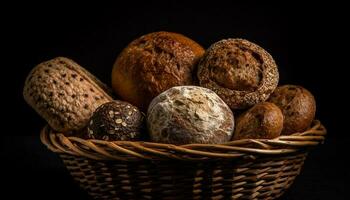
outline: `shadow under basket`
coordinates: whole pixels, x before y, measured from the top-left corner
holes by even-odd
[[[67,168],[75,180],[95,199],[121,200],[130,199],[210,199],[214,200],[225,199],[275,199],[281,196],[290,186],[300,171],[309,150],[323,142],[326,131],[319,121],[314,121],[312,127],[307,131],[273,139],[250,139],[233,141],[223,144],[193,144],[177,146],[175,145],[144,142],[116,141],[87,140],[75,137],[67,137],[60,133],[55,133],[47,126],[41,131],[41,141],[52,151],[59,154]]]

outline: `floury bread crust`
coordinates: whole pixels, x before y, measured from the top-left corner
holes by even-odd
[[[162,93],[153,100],[148,108],[147,121],[148,129],[150,134],[151,140],[155,142],[177,144],[179,145],[193,143],[210,143],[214,144],[227,142],[231,139],[234,128],[234,119],[233,114],[229,107],[212,91],[205,88],[194,86],[177,86],[179,87],[174,87]]]
[[[96,108],[102,104],[112,100],[112,97],[108,95],[107,87],[95,77],[89,73],[83,68],[73,61],[67,58],[62,57],[58,57],[39,64],[32,70],[26,79],[23,92],[24,98],[29,105],[34,108],[39,115],[42,116],[55,131],[64,132],[64,133],[81,129],[87,125],[89,119]]]
[[[229,105],[231,109],[244,109],[252,106],[258,103],[265,101],[277,86],[279,78],[277,66],[271,55],[258,45],[243,39],[226,39],[213,44],[205,53],[198,66],[197,76],[200,86],[208,88],[215,92]]]
[[[162,92],[174,86],[187,85],[193,85],[193,72],[198,61],[204,53],[204,49],[198,44],[192,40],[180,34],[167,32],[155,32],[143,36],[133,41],[120,53],[113,67],[112,74],[112,86],[115,92],[124,100],[129,102],[138,107],[143,111],[146,111],[151,100]]]

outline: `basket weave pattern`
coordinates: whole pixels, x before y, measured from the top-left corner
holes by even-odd
[[[193,144],[177,146],[176,145],[141,142],[118,141],[112,142],[97,140],[86,140],[75,137],[67,137],[62,134],[54,133],[48,126],[43,129],[41,135],[41,140],[50,150],[59,154],[72,176],[90,195],[96,199],[174,199],[274,199],[282,195],[287,188],[292,184],[295,178],[300,172],[308,151],[313,147],[323,142],[327,130],[316,120],[310,129],[302,133],[298,133],[288,136],[282,136],[269,140],[265,139],[253,140],[240,140],[218,145],[208,144]]]

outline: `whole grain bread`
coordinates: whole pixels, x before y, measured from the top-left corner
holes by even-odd
[[[229,105],[231,109],[244,109],[252,106],[257,103],[265,101],[277,86],[279,78],[279,75],[277,66],[271,55],[261,47],[253,43],[243,39],[226,39],[215,43],[208,49],[198,65],[197,75],[200,86],[208,88],[215,92]]]
[[[143,129],[143,124],[144,114],[139,111],[136,107],[127,102],[115,100],[114,101],[108,102],[98,107],[93,114],[89,122],[87,129],[87,138],[96,139],[100,139],[113,141],[120,140],[139,140]]]
[[[29,105],[36,110],[39,115],[43,117],[54,130],[67,133],[68,132],[81,129],[86,126],[89,119],[96,108],[102,104],[112,100],[112,98],[109,94],[110,90],[100,81],[72,60],[64,57],[58,57],[51,60],[41,63],[31,70],[26,79],[23,91],[24,98]]]

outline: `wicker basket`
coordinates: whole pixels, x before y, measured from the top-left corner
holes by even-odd
[[[58,153],[75,180],[95,199],[121,200],[130,199],[210,199],[214,200],[225,199],[275,199],[282,195],[287,188],[292,184],[295,178],[299,173],[310,148],[323,142],[326,131],[319,121],[315,121],[310,129],[302,133],[296,133],[290,136],[283,136],[270,140],[263,139],[255,140],[239,140],[219,145],[207,144],[192,144],[179,146],[167,144],[121,141],[110,142],[98,140],[86,140],[75,137],[67,137],[62,134],[55,133],[47,126],[42,130],[41,137],[42,142],[52,151]]]

